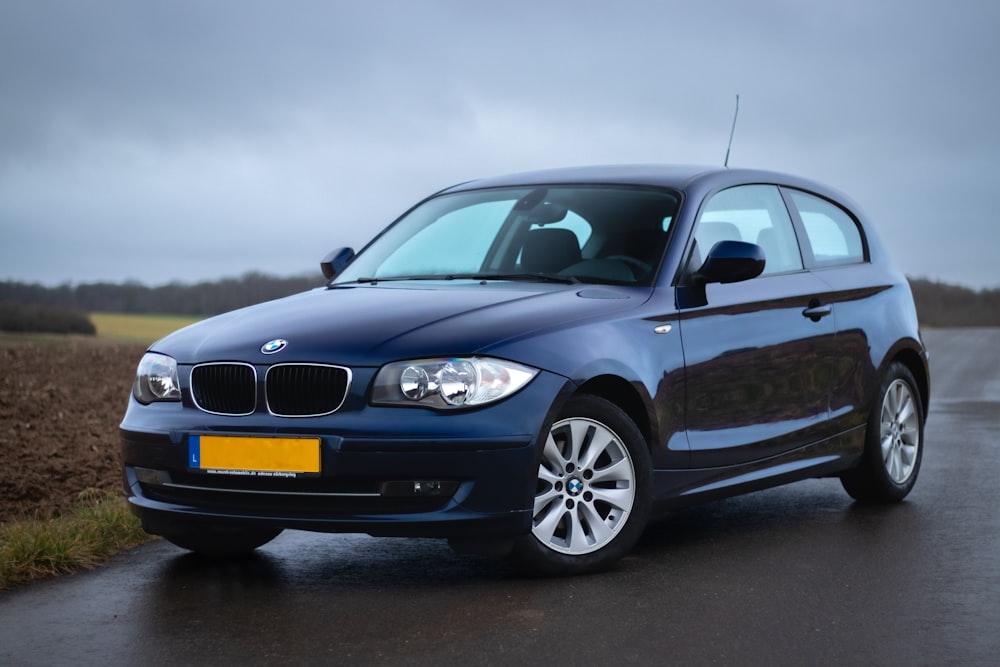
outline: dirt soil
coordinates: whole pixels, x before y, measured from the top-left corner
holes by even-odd
[[[120,492],[122,488],[118,428],[125,410],[136,366],[145,348],[142,344],[113,342],[85,337],[24,337],[0,334],[0,515],[0,522],[30,517],[48,518],[73,508],[81,491],[91,488]]]

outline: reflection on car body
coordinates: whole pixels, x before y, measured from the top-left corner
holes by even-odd
[[[919,472],[930,381],[909,287],[854,204],[833,190],[800,178],[755,170],[638,166],[554,170],[475,181],[444,190],[419,203],[356,254],[350,249],[333,250],[320,265],[330,281],[323,288],[212,318],[155,342],[141,361],[121,432],[126,492],[145,529],[193,551],[216,555],[246,553],[288,529],[447,538],[457,550],[502,554],[526,570],[555,575],[607,568],[631,548],[651,517],[683,505],[818,476],[838,476],[850,495],[862,502],[899,501],[909,493]]]

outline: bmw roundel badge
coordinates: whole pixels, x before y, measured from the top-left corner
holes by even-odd
[[[264,344],[260,349],[261,352],[265,354],[273,354],[280,351],[287,345],[287,341],[283,339],[274,339]]]

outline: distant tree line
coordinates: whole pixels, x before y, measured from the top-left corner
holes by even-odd
[[[1000,327],[1000,289],[996,288],[976,291],[965,287],[926,280],[910,278],[910,282],[921,324],[925,326],[948,327]]]
[[[172,283],[154,288],[137,283],[97,283],[51,287],[15,282],[0,282],[0,331],[41,331],[75,333],[93,333],[93,327],[85,313],[98,312],[208,316],[300,292],[323,285],[321,276],[280,278],[256,273],[248,273],[241,277],[194,284]],[[983,326],[1000,327],[1000,289],[979,290],[922,279],[910,279],[921,325],[930,326]]]
[[[42,333],[94,335],[97,331],[87,314],[76,310],[33,304],[26,304],[0,300],[0,331],[20,333]]]
[[[14,282],[0,282],[0,301],[35,305],[88,312],[105,312],[139,314],[161,314],[209,316],[304,291],[324,284],[322,276],[281,278],[255,273],[249,273],[237,278],[229,278],[213,282],[202,282],[195,284],[170,283],[162,286],[150,287],[136,282],[116,283],[92,283],[52,287]]]

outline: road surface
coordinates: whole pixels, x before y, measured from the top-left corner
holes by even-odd
[[[645,664],[890,665],[994,665],[1000,657],[1000,329],[930,330],[925,337],[932,355],[933,392],[922,473],[908,501],[892,507],[865,508],[853,505],[836,480],[814,480],[681,511],[650,527],[638,548],[611,573],[571,579],[525,579],[495,560],[452,554],[443,542],[286,532],[252,559],[230,564],[207,563],[160,541],[128,552],[96,570],[29,585],[0,594],[0,665],[335,664],[533,665]]]

